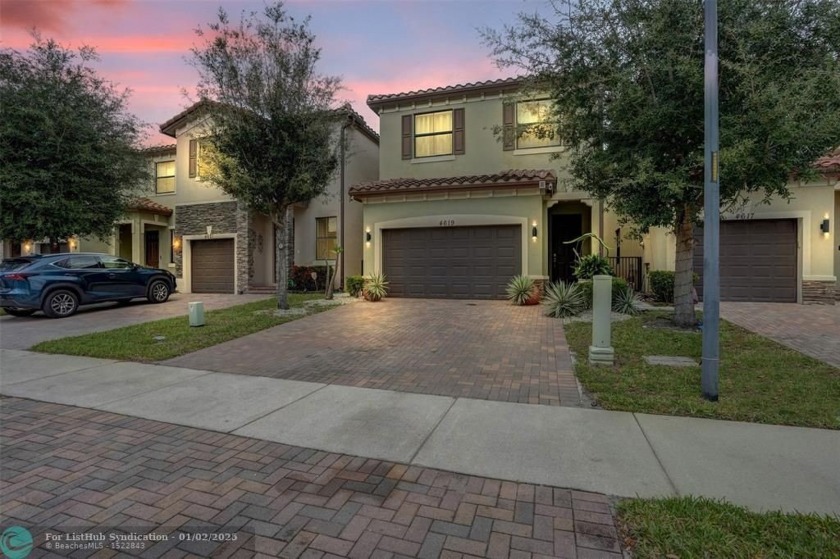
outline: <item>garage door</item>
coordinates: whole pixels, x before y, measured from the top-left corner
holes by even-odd
[[[753,220],[749,221],[723,221],[720,225],[720,285],[722,301],[790,302],[796,302],[797,288],[797,233],[795,220]],[[702,298],[703,230],[699,227],[695,234],[694,269],[701,278],[696,290]]]
[[[389,295],[399,297],[474,299],[505,299],[505,287],[514,275],[521,273],[521,229],[519,225],[509,226],[495,226],[401,229],[383,230],[383,270],[390,285]]]
[[[193,293],[234,293],[234,239],[216,239],[214,240],[200,240],[191,242],[191,288]]]

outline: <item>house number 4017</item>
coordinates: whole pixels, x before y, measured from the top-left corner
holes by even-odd
[[[442,227],[450,227],[455,225],[455,220],[453,219],[445,219],[440,221],[439,225]]]

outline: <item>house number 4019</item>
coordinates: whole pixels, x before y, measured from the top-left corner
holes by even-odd
[[[442,227],[450,227],[455,225],[455,220],[453,219],[445,219],[440,221],[439,225]]]

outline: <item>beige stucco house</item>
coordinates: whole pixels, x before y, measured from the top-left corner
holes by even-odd
[[[153,178],[147,195],[137,200],[123,220],[118,223],[111,238],[104,241],[70,238],[61,250],[103,252],[117,255],[140,264],[170,269],[178,278],[179,291],[186,292],[240,293],[271,290],[274,286],[274,226],[267,216],[249,210],[201,176],[201,150],[206,114],[201,103],[197,103],[160,125],[161,132],[173,138],[175,143],[146,150]],[[363,209],[357,204],[349,204],[348,188],[352,183],[377,180],[379,138],[359,114],[348,107],[345,125],[337,125],[336,140],[344,134],[346,141],[339,170],[323,195],[295,208],[294,264],[301,266],[323,266],[327,258],[334,261],[336,244],[345,246],[343,276],[361,273],[362,259],[361,221]],[[19,244],[6,246],[7,254],[49,252],[50,246],[26,240]]]
[[[563,147],[536,132],[547,113],[547,102],[539,97],[522,97],[520,81],[515,78],[402,93],[368,96],[368,104],[380,117],[381,143],[378,180],[354,184],[349,195],[363,207],[364,272],[384,272],[390,282],[392,295],[414,297],[503,298],[505,285],[513,275],[521,273],[540,281],[571,280],[575,246],[566,243],[586,232],[595,232],[611,246],[610,256],[617,272],[641,289],[646,271],[675,269],[675,239],[665,230],[654,230],[641,241],[630,239],[610,209],[584,192],[572,190],[564,168]],[[791,201],[773,201],[771,205],[751,204],[724,213],[721,228],[722,293],[725,300],[833,301],[840,263],[834,227],[840,212],[840,159],[821,159],[822,179],[812,184],[793,184]],[[576,248],[583,254],[591,250],[588,241]],[[702,255],[696,261],[702,269]]]

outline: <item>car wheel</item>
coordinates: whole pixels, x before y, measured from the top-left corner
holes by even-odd
[[[36,310],[32,309],[9,308],[7,307],[2,309],[6,314],[17,317],[26,317],[30,316],[36,312]]]
[[[155,280],[149,285],[147,298],[151,303],[162,303],[167,301],[171,292],[169,285],[164,280]]]
[[[50,293],[46,298],[43,304],[42,310],[49,318],[63,318],[73,315],[78,309],[79,303],[79,299],[75,292],[65,289],[60,289]]]

